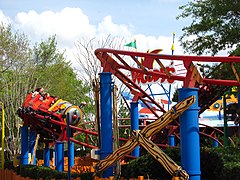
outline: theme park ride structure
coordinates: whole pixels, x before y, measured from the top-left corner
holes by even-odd
[[[133,96],[133,101],[140,100],[149,108],[156,117],[159,117],[156,111],[165,113],[165,109],[153,98],[142,89],[140,85],[144,83],[164,83],[162,82],[172,83],[176,81],[183,81],[183,88],[188,87],[194,88],[195,87],[199,89],[199,108],[200,106],[199,115],[207,109],[217,100],[232,86],[238,86],[240,82],[234,63],[238,63],[239,57],[229,57],[197,56],[162,55],[164,54],[134,52],[109,49],[96,49],[96,56],[100,59],[104,72],[110,72],[124,83],[130,90]],[[212,79],[211,76],[202,77],[201,73],[198,70],[197,66],[195,66],[193,62],[209,63],[213,62],[222,64],[225,63],[229,63],[237,80],[217,79]],[[177,61],[178,65],[182,65],[181,71],[185,71],[187,73],[176,73],[177,69],[177,66],[164,65],[164,62]],[[156,107],[155,111],[149,106],[149,102]],[[128,62],[135,62],[135,66],[134,66]]]
[[[208,87],[212,87],[213,84],[220,87],[233,86],[240,86],[239,77],[234,66],[234,63],[238,63],[240,59],[239,57],[227,57],[193,56],[189,56],[167,55],[150,53],[134,52],[111,49],[96,49],[95,54],[100,61],[103,68],[103,72],[107,72],[111,73],[115,76],[130,89],[130,91],[133,95],[133,102],[136,102],[140,100],[148,107],[157,118],[159,118],[159,114],[152,110],[149,103],[154,104],[156,110],[165,113],[164,107],[162,107],[139,86],[139,82],[155,82],[160,81],[162,82],[166,80],[170,83],[174,81],[183,81],[183,88],[179,90],[180,100],[187,95],[196,95],[198,101],[198,92],[207,96],[209,91]],[[188,112],[184,113],[180,118],[181,150],[182,148],[181,154],[183,167],[189,174],[191,179],[200,179],[200,169],[199,130],[198,116],[199,108],[198,103]],[[209,62],[230,63],[236,78],[236,80],[216,79],[206,78],[202,77],[198,69],[194,64],[194,62]],[[164,65],[163,60],[170,61],[181,61],[186,71],[187,71],[185,75],[177,75],[173,73]],[[135,66],[129,63],[130,61],[135,61]],[[202,101],[199,105],[202,106],[205,102]],[[139,59],[144,59],[144,61],[140,63]],[[145,65],[150,64],[150,68]],[[193,142],[190,147],[189,142]],[[205,86],[201,89],[200,85]],[[214,92],[210,95],[214,96]],[[156,66],[153,68],[153,63]]]
[[[22,106],[18,109],[17,113],[24,121],[23,125],[27,125],[31,126],[32,130],[38,133],[42,139],[46,139],[48,141],[61,141],[66,140],[67,136],[66,120],[68,112],[71,116],[69,124],[72,126],[78,126],[78,125],[82,119],[82,112],[81,108],[61,99],[57,99],[49,95],[45,96],[42,95],[38,92],[30,92],[27,96],[22,104]],[[65,124],[65,126],[61,126],[60,124]]]
[[[148,81],[149,82],[158,81],[162,82],[165,81],[172,82],[176,80],[183,81],[184,88],[190,91],[190,95],[192,95],[192,91],[196,91],[196,87],[200,84],[207,86],[212,84],[230,86],[239,86],[239,80],[219,80],[207,78],[202,78],[197,68],[193,63],[193,61],[212,62],[221,62],[232,63],[239,62],[240,58],[232,57],[219,57],[177,56],[148,53],[122,51],[110,49],[97,49],[95,53],[98,58],[101,62],[104,72],[108,72],[113,74],[125,84],[133,95],[133,102],[140,100],[147,106],[158,119],[160,117],[159,114],[152,110],[149,104],[150,103],[154,104],[157,110],[165,114],[166,112],[163,107],[144,91],[134,79],[140,82]],[[89,134],[97,135],[97,133],[77,127],[77,124],[80,123],[81,117],[81,108],[63,100],[57,101],[52,104],[50,102],[52,101],[45,102],[32,96],[31,92],[23,104],[23,107],[19,109],[18,113],[24,120],[24,125],[29,125],[40,134],[43,140],[56,141],[54,140],[62,141],[66,140],[66,128],[67,130],[66,117],[66,113],[72,113],[70,127],[72,131],[77,131]],[[187,72],[185,76],[176,75],[160,61],[163,59],[168,60],[177,60],[182,62]],[[190,176],[198,176],[198,172],[189,170],[188,163],[184,162],[184,168]],[[194,129],[198,129],[197,113],[197,116],[190,120],[188,118],[186,122],[181,122],[181,127],[183,127],[190,121],[195,121]],[[185,141],[196,143],[198,140],[194,139],[188,140],[189,134],[181,134],[181,138]],[[70,140],[84,146],[95,148],[97,147],[78,141],[71,137]],[[136,66],[132,66],[128,64],[128,60],[124,60],[124,58],[132,59],[135,62]],[[179,93],[183,100],[183,95],[189,98],[189,94],[183,91]],[[153,66],[154,62],[160,69],[151,69]],[[191,111],[198,111],[198,107],[194,107]],[[132,78],[128,76],[126,72],[130,72]],[[139,59],[143,58],[144,63],[139,61]],[[106,151],[105,153],[111,154],[111,152]],[[236,79],[239,79],[238,76],[236,73]],[[112,139],[107,139],[110,143]],[[152,66],[147,67],[148,63]],[[101,126],[105,126],[104,122]],[[110,129],[109,134],[110,134],[112,129]],[[193,132],[196,134],[199,132]],[[112,138],[111,135],[108,137]],[[194,94],[196,96],[199,94]],[[101,138],[106,138],[102,136]]]
[[[105,159],[101,161],[96,165],[97,173],[100,173],[110,166],[118,160],[122,159],[124,156],[128,154],[136,148],[136,146],[141,145],[160,163],[161,163],[166,170],[174,177],[174,176],[179,177],[182,179],[187,179],[189,178],[188,174],[169,157],[155,144],[149,139],[151,136],[157,133],[168,124],[175,119],[194,103],[196,99],[195,98],[194,96],[191,96],[178,103],[177,105],[173,106],[171,110],[163,114],[159,119],[152,123],[144,127],[141,131],[139,130],[134,130],[132,133],[132,138],[128,140],[125,144],[116,150],[110,155],[105,158]]]

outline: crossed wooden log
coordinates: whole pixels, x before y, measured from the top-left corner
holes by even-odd
[[[106,157],[105,159],[100,161],[96,166],[96,174],[102,173],[105,169],[109,167],[118,160],[122,159],[125,156],[135,149],[136,146],[140,145],[148,151],[157,161],[163,165],[163,166],[172,176],[177,177],[177,176],[181,179],[187,180],[189,177],[185,170],[183,170],[181,166],[178,165],[168,156],[155,144],[149,139],[153,135],[157,133],[168,124],[179,116],[194,103],[196,99],[195,96],[190,96],[174,106],[167,112],[160,117],[154,122],[148,125],[141,130],[136,130],[132,132],[132,138],[128,140],[125,144]]]

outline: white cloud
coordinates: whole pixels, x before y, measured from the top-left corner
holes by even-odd
[[[135,36],[131,39],[127,39],[129,40],[129,42],[134,40],[132,39],[136,39],[138,52],[139,51],[141,52],[145,52],[148,50],[153,51],[151,50],[158,49],[163,49],[162,54],[171,54],[172,52],[171,48],[173,43],[173,37],[162,36],[156,37],[152,36],[148,36],[141,34],[136,34],[138,35],[133,35]],[[182,55],[183,54],[183,50],[180,46],[180,44],[177,40],[177,37],[174,41],[174,48],[175,46],[174,54],[178,55]],[[127,40],[126,43],[128,42]]]
[[[64,44],[68,46],[73,46],[74,42],[75,41],[82,36],[87,37],[91,37],[96,35],[96,27],[90,24],[88,17],[84,14],[80,8],[64,8],[62,11],[58,12],[49,11],[45,11],[39,14],[35,11],[23,12],[17,14],[16,21],[16,27],[23,30],[23,32],[30,36],[30,38],[36,41],[40,41],[41,39],[45,39],[51,35],[56,35],[60,44]]]
[[[137,40],[138,51],[145,52],[149,49],[152,50],[162,48],[164,54],[171,54],[172,37],[167,37],[161,36],[157,37],[151,36],[147,36],[142,34],[138,34],[134,35],[132,32],[134,26],[130,24],[115,24],[111,16],[107,16],[102,19],[98,24],[91,24],[89,19],[87,15],[79,8],[71,8],[67,7],[58,12],[50,11],[46,11],[39,13],[33,10],[26,12],[20,12],[16,15],[15,20],[11,22],[17,29],[25,33],[33,43],[38,42],[42,40],[46,40],[50,35],[56,35],[58,44],[60,49],[66,49],[66,57],[73,62],[73,66],[77,66],[74,57],[73,52],[76,53],[74,47],[77,40],[82,39],[103,38],[109,35],[109,34],[113,37],[117,36],[119,39],[123,39],[127,43],[135,39]],[[175,44],[175,50],[174,54],[182,54],[183,51],[179,44],[176,37]],[[7,18],[0,10],[0,20],[3,19],[10,21],[10,18]]]
[[[16,15],[15,21],[12,21],[12,25],[17,29],[25,33],[33,43],[38,42],[38,43],[42,40],[46,40],[50,36],[56,34],[58,44],[60,49],[65,49],[66,53],[65,55],[67,59],[72,61],[72,65],[74,69],[80,69],[80,66],[75,59],[76,50],[75,43],[80,39],[89,39],[96,38],[100,39],[105,37],[110,34],[112,37],[116,36],[120,39],[124,39],[125,43],[128,43],[136,38],[137,42],[138,51],[145,52],[148,50],[152,50],[162,48],[164,54],[171,54],[172,38],[170,35],[169,37],[161,36],[157,37],[153,36],[147,36],[143,34],[133,34],[134,26],[130,24],[115,24],[111,16],[107,16],[102,19],[102,21],[97,24],[92,24],[87,15],[79,8],[65,8],[58,12],[46,11],[39,13],[33,10],[26,12],[21,12]],[[174,54],[182,54],[183,50],[180,47],[177,36],[176,35],[175,46],[175,50]],[[4,15],[0,10],[0,19],[10,19],[4,16]],[[129,48],[124,47],[125,50]]]
[[[157,37],[151,36],[146,36],[142,34],[133,35],[132,30],[135,27],[132,25],[122,24],[118,24],[114,23],[111,16],[107,16],[103,18],[101,22],[96,25],[91,24],[88,16],[84,14],[80,8],[65,8],[59,12],[45,11],[41,13],[37,13],[36,11],[22,12],[18,13],[16,17],[16,27],[21,30],[28,35],[33,42],[37,42],[50,36],[56,34],[59,44],[63,47],[67,47],[71,48],[78,39],[85,38],[83,39],[106,36],[108,35],[122,37],[127,40],[131,41],[135,37],[137,40],[138,49],[144,52],[150,49],[162,48],[164,53],[171,54],[172,37],[167,37],[161,36]],[[179,42],[175,41],[175,50],[176,54],[181,54],[182,50],[179,46]]]
[[[3,23],[1,24],[6,25],[11,24],[11,19],[9,17],[5,16],[3,12],[0,10],[0,23]]]
[[[124,24],[119,24],[121,25],[115,24],[112,22],[112,17],[110,16],[106,16],[103,20],[103,21],[98,24],[98,31],[99,35],[106,35],[111,34],[113,36],[130,36],[131,34],[130,29],[129,31],[129,26],[128,26]]]

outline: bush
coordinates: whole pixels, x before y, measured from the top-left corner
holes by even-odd
[[[200,159],[201,167],[201,179],[204,180],[220,179],[223,180],[240,180],[240,148],[229,147],[221,148],[223,147],[213,148],[208,148],[204,147],[206,148],[201,148],[201,161]],[[146,179],[151,178],[151,179],[168,180],[172,178],[170,174],[164,169],[162,165],[149,154],[146,154],[136,159],[131,161],[127,164],[121,166],[121,176],[127,179],[130,178],[136,178],[141,175]],[[29,177],[32,179],[37,179],[41,178],[46,179],[67,179],[68,175],[66,172],[62,172],[52,169],[48,167],[31,165],[21,165],[15,169],[12,162],[8,161],[9,162],[5,162],[5,168],[15,170],[19,174],[24,177]],[[164,150],[165,153],[179,165],[181,165],[180,149],[176,148],[169,148]],[[79,177],[83,180],[89,180],[93,179],[93,173],[86,173],[84,174],[71,174],[72,178],[76,178]]]
[[[21,165],[20,168],[20,175],[23,177],[30,177],[32,179],[40,179],[38,178],[49,179],[53,178],[60,179],[67,179],[67,173],[62,172],[55,170],[50,169],[52,168],[42,166],[30,165]]]
[[[166,179],[171,179],[171,177],[168,173],[158,161],[153,158],[150,154],[146,154],[146,155],[140,157],[132,161],[128,164],[124,165],[122,165],[122,171],[121,176],[128,179],[129,178],[133,178],[133,177],[137,178],[139,176],[144,176],[144,178],[149,179],[147,178],[158,179],[160,178],[162,180]]]
[[[21,165],[20,168],[20,175],[23,177],[28,177],[32,179],[38,179],[43,178],[44,180],[53,179],[68,179],[68,173],[66,172],[62,172],[55,170],[52,169],[48,167],[43,166],[29,165]],[[93,179],[93,173],[87,173],[83,174],[71,174],[71,177],[74,178],[80,177],[81,179],[82,180],[88,180]]]
[[[225,179],[223,180],[239,180],[240,178],[239,169],[240,171],[240,162],[229,162],[225,164],[224,167],[224,173],[222,177],[223,178]]]
[[[14,170],[13,161],[5,161],[4,163],[4,167],[5,169]]]
[[[220,179],[223,180],[240,180],[240,173],[239,175],[240,168],[240,148],[228,147],[225,148],[219,147],[217,148],[201,148],[200,154],[201,158],[200,162],[201,164],[201,179],[204,180]],[[154,159],[151,155],[148,154],[131,161],[127,164],[122,166],[122,176],[126,178],[131,178],[129,177],[137,178],[137,176],[142,175],[146,178],[159,179],[164,180],[171,179],[171,175],[165,170],[161,164]],[[174,148],[176,149],[168,148],[163,151],[170,157],[179,165],[181,165],[180,149]]]
[[[201,166],[201,179],[204,180],[221,179],[222,179],[224,162],[222,158],[220,153],[218,152],[219,150],[219,148],[202,148],[201,151],[201,155],[200,153],[201,158],[200,162]]]

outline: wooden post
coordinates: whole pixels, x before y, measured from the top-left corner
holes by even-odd
[[[97,126],[96,126],[98,133],[98,147],[102,146],[101,145],[101,139],[100,135],[101,137],[100,129],[101,131],[100,126],[100,96],[99,92],[100,94],[99,80],[97,78],[93,81],[92,85],[93,84],[94,97],[95,101],[96,111],[96,120]]]
[[[31,164],[34,164],[34,159],[36,154],[37,144],[38,146],[38,141],[40,137],[40,136],[38,133],[37,135],[34,147],[33,153],[31,159]]]
[[[119,131],[117,115],[117,89],[116,85],[114,85],[113,94],[113,140],[114,142],[113,147],[113,151],[117,150],[119,147]],[[121,172],[121,170],[120,161],[117,161],[116,164],[117,165],[116,168],[115,173],[117,177]]]

